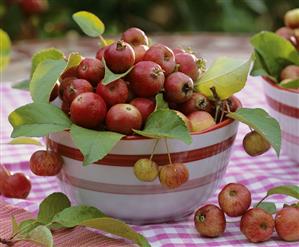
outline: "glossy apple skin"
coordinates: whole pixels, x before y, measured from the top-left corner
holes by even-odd
[[[213,117],[208,113],[204,111],[197,111],[192,113],[187,116],[191,123],[193,133],[194,132],[196,132],[204,130],[215,125],[216,124]]]
[[[30,192],[31,188],[31,183],[29,179],[22,173],[15,173],[15,174],[8,176],[3,183],[2,186],[1,194],[6,197],[13,198],[23,199],[27,198]]]
[[[70,79],[68,84],[65,88],[63,94],[63,101],[68,103],[70,105],[75,98],[79,95],[86,92],[93,92],[93,88],[92,86],[87,80],[83,79]]]
[[[102,62],[100,60],[92,58],[84,58],[86,59],[82,60],[78,67],[78,76],[80,79],[84,79],[89,81],[93,86],[95,86],[103,79],[104,75],[104,66]]]
[[[167,77],[164,84],[165,93],[167,101],[177,103],[183,103],[190,99],[192,97],[193,91],[193,83],[192,79],[188,76],[181,72],[174,72]]]
[[[285,25],[293,29],[299,28],[299,8],[295,8],[297,9],[294,9],[287,11],[284,17],[284,19]]]
[[[294,80],[299,78],[299,66],[295,65],[288,65],[290,66],[286,66],[281,72],[280,77],[281,81],[287,79],[294,79]]]
[[[138,109],[134,106],[130,104],[117,104],[113,106],[112,106],[107,113],[106,120],[106,126],[108,130],[118,132],[122,134],[128,135],[133,133],[133,129],[139,130],[141,128],[142,124],[142,116]]]
[[[175,58],[174,54],[171,49],[164,45],[160,44],[156,44],[152,46],[146,51],[146,52],[143,59],[145,61],[151,61],[156,63],[159,64],[164,71],[165,75],[166,76],[173,72],[175,69],[176,64],[175,62]]]
[[[185,102],[178,107],[179,110],[186,115],[188,115],[196,111],[205,111],[211,113],[212,109],[212,107],[211,103],[206,96],[200,93],[193,93],[190,99]]]
[[[141,29],[134,27],[132,27],[128,29],[122,34],[121,39],[133,46],[144,45],[148,46],[148,39],[145,33]]]
[[[225,216],[223,212],[220,208],[215,205],[211,204],[207,204],[196,211],[194,217],[194,224],[196,229],[202,236],[209,237],[216,237],[220,236],[224,233],[226,226],[226,220]]]
[[[175,55],[181,53],[185,53],[186,51],[184,49],[177,47],[172,50],[174,54]]]
[[[262,154],[268,151],[271,147],[270,143],[262,136],[257,132],[256,131],[252,131],[252,132],[247,133],[243,140],[243,147],[247,154],[254,157]]]
[[[101,62],[104,56],[105,51],[108,47],[109,46],[105,46],[100,48],[99,49],[96,54],[96,59],[100,60]]]
[[[33,153],[30,159],[29,164],[31,170],[35,175],[42,176],[54,176],[58,174],[62,168],[63,164],[63,160],[61,156],[55,152],[53,151],[40,150]]]
[[[144,56],[146,52],[149,48],[148,46],[144,45],[137,45],[139,46],[135,46],[133,47],[135,54],[135,64],[143,60]]]
[[[138,63],[137,63],[129,74],[128,77],[129,82],[130,80],[130,87],[138,97],[152,97],[156,95],[163,87],[165,79],[164,75],[160,66],[156,63],[149,61],[142,61]]]
[[[179,71],[189,76],[194,81],[196,81],[198,79],[199,75],[199,69],[197,63],[197,59],[193,54],[187,53],[179,53],[175,55],[175,59],[176,63],[178,66],[178,71]]]
[[[186,166],[182,163],[175,163],[171,164],[164,165],[160,168],[159,179],[161,184],[165,187],[170,189],[174,189],[180,186],[188,181],[189,177],[189,172]]]
[[[78,66],[73,66],[75,67],[72,67],[68,69],[64,72],[62,74],[59,79],[60,82],[62,82],[62,80],[63,80],[70,77],[75,78],[79,77],[78,76]]]
[[[102,97],[106,103],[107,106],[110,107],[116,104],[123,103],[127,102],[128,96],[128,87],[126,82],[122,79],[118,79],[118,80],[112,82],[107,85],[105,85],[101,83],[98,84],[96,91],[96,93]]]
[[[263,209],[259,208],[253,208],[249,210],[242,216],[240,224],[240,229],[243,234],[244,234],[249,241],[255,243],[262,242],[266,241],[271,238],[272,235],[274,230],[274,221],[271,214],[267,213]]]
[[[233,217],[237,217],[242,215],[246,213],[251,204],[251,194],[250,192],[244,185],[236,183],[229,183],[224,187],[218,195],[218,201],[221,208],[228,216]]]
[[[275,228],[277,233],[279,237],[285,241],[299,241],[299,208],[288,206],[289,207],[285,207],[277,212],[275,219]]]
[[[88,93],[83,93],[76,97],[71,104],[70,108],[70,112],[71,120],[76,124],[82,127],[89,128],[95,128],[99,126],[103,121],[105,118],[107,110],[106,104],[102,97],[95,93],[91,92],[86,92]]]
[[[138,109],[142,116],[143,123],[145,123],[145,122],[148,117],[155,109],[155,104],[152,100],[145,98],[135,98],[129,103],[134,106]]]
[[[123,41],[117,41],[109,46],[105,51],[104,53],[104,57],[106,64],[111,71],[117,74],[123,73],[125,72],[133,66],[135,62],[135,54],[133,49],[131,45]]]

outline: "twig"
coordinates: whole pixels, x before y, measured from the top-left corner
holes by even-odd
[[[171,165],[172,163],[172,162],[170,154],[168,145],[167,140],[167,138],[163,139],[165,140],[166,148],[168,156],[169,162]]]
[[[157,139],[154,145],[150,158],[150,160],[152,160],[156,147],[159,141],[159,139]]]

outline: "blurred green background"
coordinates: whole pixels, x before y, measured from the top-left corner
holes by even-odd
[[[215,32],[252,33],[262,30],[274,30],[283,25],[283,19],[284,13],[288,10],[299,6],[299,0],[0,0],[0,27],[7,31],[13,40],[26,39],[58,37],[64,36],[68,32],[74,30],[80,32],[78,27],[71,18],[72,13],[81,10],[86,10],[92,12],[102,19],[106,26],[106,34],[115,34],[131,26],[137,26],[150,33],[165,32]]]

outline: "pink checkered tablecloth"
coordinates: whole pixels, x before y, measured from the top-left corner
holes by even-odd
[[[245,184],[251,191],[253,195],[253,203],[262,198],[267,190],[272,187],[284,184],[299,184],[299,164],[289,159],[283,152],[278,160],[272,150],[261,156],[254,158],[248,156],[242,149],[242,138],[248,132],[248,128],[241,124],[239,130],[237,138],[233,148],[231,160],[222,184],[223,185],[230,182],[239,182]],[[35,146],[17,145],[19,146],[8,145],[11,128],[7,120],[8,114],[14,109],[30,101],[30,97],[27,92],[11,89],[9,84],[0,85],[1,98],[0,153],[0,162],[13,171],[21,171],[26,173],[31,179],[33,186],[30,195],[27,200],[7,199],[0,196],[0,200],[4,200],[9,203],[20,207],[32,212],[36,211],[39,202],[46,196],[55,191],[59,191],[59,187],[55,178],[47,178],[34,176],[28,169],[28,161],[32,152],[40,148]],[[212,239],[200,237],[193,226],[193,219],[191,215],[183,221],[164,224],[137,226],[132,227],[145,236],[153,246],[175,247],[184,246],[192,247],[199,246],[257,246],[253,244],[250,244],[240,232],[238,223],[228,223],[225,234],[221,237]],[[246,88],[242,92],[237,95],[241,100],[244,106],[249,107],[263,107],[267,109],[264,98],[262,88],[262,82],[258,79],[249,78]],[[270,241],[258,245],[263,246],[298,246],[298,243],[288,243],[279,240],[275,233]],[[292,198],[277,196],[273,196],[272,201],[278,201],[277,206],[281,207],[284,202],[292,202]],[[219,188],[209,201],[211,203],[217,203],[217,195]]]

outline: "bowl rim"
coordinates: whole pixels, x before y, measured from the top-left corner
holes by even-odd
[[[227,118],[221,122],[211,127],[204,130],[195,132],[190,132],[191,136],[196,135],[201,135],[210,132],[214,131],[214,130],[222,128],[232,123],[237,120],[235,120],[230,118]],[[126,135],[128,136],[124,136],[121,140],[127,140],[125,141],[136,140],[151,139],[151,138],[135,135]],[[242,105],[241,101],[235,96],[232,96],[232,99],[233,103],[236,103],[236,110],[243,106]]]
[[[262,77],[266,82],[267,83],[274,88],[280,90],[280,91],[284,91],[295,94],[299,94],[299,89],[298,91],[295,89],[285,88],[281,87],[277,84],[270,78],[266,76],[262,76]]]

